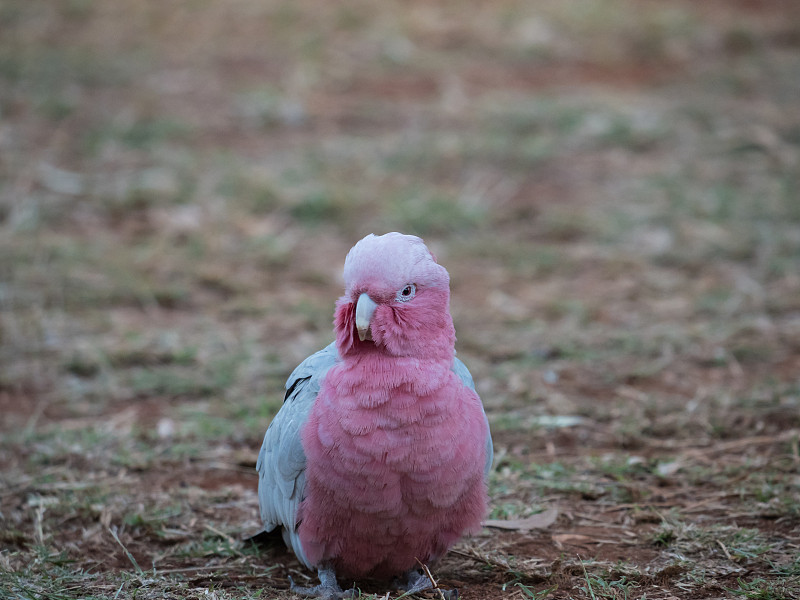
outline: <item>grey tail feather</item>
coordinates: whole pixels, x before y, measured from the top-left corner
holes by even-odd
[[[269,532],[261,530],[262,531],[251,536],[243,539],[244,543],[252,543],[260,549],[265,550],[265,549],[272,550],[285,549],[285,544],[282,535],[282,527],[276,527]]]

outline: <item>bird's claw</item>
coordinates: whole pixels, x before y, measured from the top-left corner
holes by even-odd
[[[427,575],[412,569],[407,575],[405,583],[396,582],[394,586],[409,595],[428,590],[435,589],[439,591],[445,600],[457,600],[459,596],[458,589],[444,590],[435,585]]]
[[[338,600],[351,599],[356,597],[356,590],[352,588],[347,590],[342,590],[336,582],[334,577],[332,584],[330,579],[320,576],[322,583],[313,587],[298,586],[294,581],[292,577],[288,576],[291,592],[303,596],[317,598],[324,600]]]

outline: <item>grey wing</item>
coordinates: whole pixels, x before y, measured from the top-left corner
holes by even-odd
[[[286,393],[283,405],[268,427],[258,458],[256,467],[259,477],[258,492],[261,516],[265,531],[269,532],[278,527],[283,527],[283,538],[303,563],[307,564],[296,531],[296,515],[304,494],[306,457],[301,443],[300,432],[319,392],[325,374],[339,360],[335,344],[331,344],[306,359],[292,372],[286,383]]]
[[[472,376],[465,364],[459,359],[455,357],[453,362],[452,371],[460,378],[464,385],[475,391],[476,391]],[[486,450],[486,459],[484,473],[487,478],[491,470],[493,459],[493,445],[488,420],[484,411],[484,417],[487,427]]]

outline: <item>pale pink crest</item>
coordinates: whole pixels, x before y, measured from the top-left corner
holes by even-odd
[[[407,284],[412,283],[419,285],[442,287],[449,287],[449,276],[445,268],[439,265],[423,241],[419,237],[393,232],[378,236],[370,234],[358,242],[349,252],[345,260],[344,277],[347,292],[357,293],[372,290],[377,294],[381,292],[393,294]]]

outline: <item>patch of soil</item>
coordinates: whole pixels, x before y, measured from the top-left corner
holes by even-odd
[[[0,389],[0,415],[3,429],[11,429],[27,422],[38,410],[38,406],[36,398],[34,394]]]
[[[507,64],[477,65],[472,66],[465,72],[464,77],[468,87],[477,90],[487,90],[498,89],[537,92],[551,88],[566,87],[596,86],[618,88],[636,88],[661,84],[683,74],[684,65],[676,62],[630,62],[619,64],[576,62],[541,63],[511,65]]]

